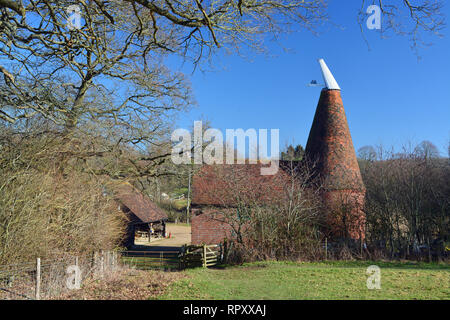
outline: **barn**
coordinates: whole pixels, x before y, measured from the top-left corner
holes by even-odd
[[[152,236],[158,236],[165,237],[166,233],[166,222],[168,218],[167,214],[146,196],[130,184],[128,183],[122,183],[114,188],[114,197],[120,210],[125,213],[128,221],[124,245],[128,248],[133,246],[136,235],[140,234],[144,234]]]
[[[261,204],[268,203],[273,204],[281,200],[279,195],[284,193],[283,188],[290,179],[289,175],[281,169],[274,175],[260,175],[262,164],[245,164],[205,165],[194,175],[192,187],[193,193],[191,208],[191,244],[219,244],[226,238],[232,238],[235,234],[232,226],[234,221],[229,221],[231,217],[240,218],[239,208],[241,203],[247,203],[251,201],[256,201]]]

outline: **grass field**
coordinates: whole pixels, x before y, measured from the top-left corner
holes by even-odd
[[[159,299],[296,299],[450,299],[450,264],[442,264],[379,262],[344,262],[303,263],[283,262],[263,262],[246,264],[238,266],[214,269],[205,269],[199,268],[184,271],[187,277],[171,284]],[[367,266],[377,264],[381,269],[381,290],[368,290],[366,284],[368,276],[366,272]]]

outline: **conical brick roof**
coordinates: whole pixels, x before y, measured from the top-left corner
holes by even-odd
[[[305,152],[306,159],[315,165],[314,171],[321,177],[325,190],[344,190],[363,191],[365,190],[355,152],[346,117],[341,96],[340,90],[333,90],[326,88],[322,90],[310,132]]]

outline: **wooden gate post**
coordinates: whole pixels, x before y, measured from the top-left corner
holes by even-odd
[[[228,259],[228,242],[226,238],[224,240],[223,250],[223,254],[222,263],[226,263]]]
[[[207,267],[206,262],[206,244],[203,244],[203,267],[205,268]]]
[[[187,245],[185,244],[184,244],[181,249],[181,251],[179,257],[179,269],[181,270],[185,268],[185,263],[186,249]]]
[[[35,298],[36,300],[40,300],[40,294],[41,276],[41,262],[40,258],[37,258],[36,267],[36,283],[35,294]]]

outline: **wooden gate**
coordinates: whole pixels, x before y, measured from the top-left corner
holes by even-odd
[[[221,262],[223,256],[222,251],[222,247],[219,245],[202,245],[198,246],[194,245],[183,245],[180,255],[180,262],[183,269],[186,268],[199,267],[201,266],[205,268],[207,267],[214,266]]]

